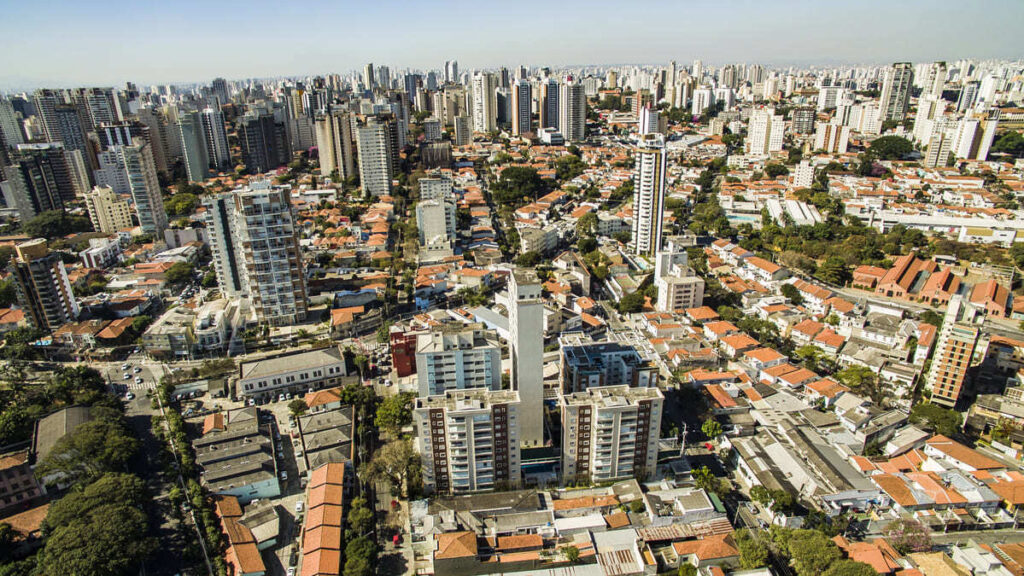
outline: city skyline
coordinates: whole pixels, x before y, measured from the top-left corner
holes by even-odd
[[[52,0],[44,11],[37,5],[10,5],[0,39],[0,54],[8,55],[0,69],[0,91],[23,90],[43,86],[150,84],[177,84],[208,81],[213,77],[246,78],[290,77],[356,71],[367,61],[404,68],[439,69],[447,59],[458,59],[463,70],[518,64],[555,67],[639,65],[698,58],[709,64],[751,61],[774,66],[849,65],[964,58],[985,59],[1022,57],[1014,28],[1024,17],[1024,4],[1007,0],[991,0],[986,7],[1003,15],[999,18],[976,18],[978,8],[949,1],[890,4],[866,1],[854,13],[834,5],[821,6],[802,0],[788,0],[768,5],[740,0],[719,5],[701,0],[682,6],[662,2],[646,6],[644,11],[630,11],[610,2],[550,4],[535,2],[484,8],[465,2],[404,6],[389,1],[370,5],[335,5],[318,1],[296,5],[222,2],[214,6],[189,0],[168,7],[120,6],[114,14],[65,0]],[[535,12],[544,9],[551,26],[509,27],[518,14]],[[903,24],[914,22],[912,35]]]

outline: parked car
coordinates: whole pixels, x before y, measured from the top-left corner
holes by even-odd
[[[282,481],[287,481],[288,475],[287,476],[287,471],[282,470],[280,474],[280,477]]]
[[[142,368],[137,366],[133,369],[133,373],[138,373],[142,371]]]
[[[145,381],[140,377],[135,377],[133,381],[137,384],[141,384]]]
[[[304,506],[304,501],[300,500],[296,502],[295,507],[295,512],[300,514],[303,510]]]
[[[132,392],[128,392],[125,396],[125,399],[129,401],[134,399],[136,397],[135,396]]]
[[[127,363],[123,365],[122,365],[121,369],[124,371],[126,371],[131,367],[129,363],[128,365]]]
[[[130,373],[126,373],[124,374],[123,375],[123,379],[128,380],[132,378],[131,374]]]
[[[251,398],[248,401],[248,406],[255,406],[256,404],[256,403],[255,399]]]

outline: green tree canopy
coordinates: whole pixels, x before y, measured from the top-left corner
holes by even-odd
[[[852,273],[849,267],[843,259],[837,256],[830,257],[818,267],[816,276],[822,280],[830,283],[834,285],[843,286],[852,279]]]
[[[36,238],[56,239],[77,232],[86,232],[92,230],[91,222],[87,216],[72,215],[60,210],[41,212],[25,223],[23,229],[26,235]]]
[[[520,255],[516,258],[515,263],[517,266],[526,267],[533,267],[540,263],[543,257],[539,252],[530,250]]]
[[[912,407],[910,418],[911,424],[919,424],[928,429],[946,436],[952,436],[961,430],[963,423],[962,413],[931,403],[917,403]]]
[[[198,197],[194,194],[185,192],[180,192],[169,197],[164,203],[167,214],[171,216],[183,216],[192,214],[199,203]]]
[[[129,459],[138,451],[138,441],[129,434],[120,420],[109,418],[98,418],[82,424],[58,441],[36,469],[41,478],[54,474],[73,482],[94,480],[106,473],[123,471]]]
[[[869,148],[869,152],[876,157],[885,160],[900,160],[912,153],[914,149],[912,143],[905,138],[898,136],[883,136],[873,141]]]
[[[817,576],[826,570],[835,562],[841,559],[841,553],[836,544],[821,532],[814,530],[794,530],[790,535],[788,543],[788,552],[797,576]]]
[[[1018,158],[1024,157],[1024,138],[1019,131],[1009,131],[1004,134],[993,143],[992,151],[1011,155]]]
[[[408,392],[386,397],[377,408],[375,419],[375,425],[379,428],[387,431],[394,435],[398,434],[402,428],[412,423],[412,404],[414,395]]]
[[[714,419],[710,417],[704,421],[701,428],[702,432],[709,438],[715,438],[721,435],[723,431],[721,424]]]
[[[845,559],[834,562],[824,573],[823,576],[877,576],[877,573],[871,565],[861,562]]]
[[[534,200],[545,192],[547,185],[534,168],[512,166],[504,169],[497,181],[492,184],[491,190],[494,203],[516,205],[525,199]]]
[[[165,278],[169,284],[178,284],[190,279],[193,271],[193,266],[186,262],[176,262],[165,272]]]
[[[626,295],[621,298],[618,304],[619,311],[624,314],[635,313],[642,311],[645,301],[644,295],[640,290]]]
[[[767,565],[769,558],[769,549],[766,543],[762,542],[761,538],[755,537],[748,529],[739,529],[734,532],[733,537],[740,552],[740,567],[745,570],[750,570],[763,567]]]

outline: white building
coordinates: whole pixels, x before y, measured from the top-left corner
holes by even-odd
[[[491,73],[477,72],[472,78],[472,115],[474,131],[486,133],[496,130],[496,100],[495,96],[496,82],[495,76]]]
[[[745,140],[746,155],[766,155],[772,152],[781,151],[784,143],[785,125],[784,116],[776,115],[774,108],[758,109],[752,113],[749,123],[748,134]]]
[[[128,178],[130,191],[139,223],[143,233],[150,234],[157,238],[162,238],[168,224],[154,159],[149,144],[144,143],[139,145],[115,147],[122,160]]]
[[[420,201],[416,206],[416,216],[420,242],[421,246],[436,245],[444,245],[451,247],[456,235],[456,208],[454,199],[450,198],[438,198]]]
[[[634,190],[632,240],[634,251],[641,255],[650,255],[660,249],[663,225],[666,184],[666,173],[667,157],[664,138],[661,134],[653,133],[639,136],[639,141],[636,148],[634,175]]]
[[[704,111],[714,105],[714,93],[712,89],[705,87],[701,87],[694,90],[692,98],[691,111],[692,115],[697,116],[703,114]]]
[[[591,482],[598,483],[633,478],[644,478],[656,468],[658,445],[664,396],[658,388],[632,388],[625,386],[591,388],[577,393],[562,395],[560,402],[562,423],[561,464],[563,482]]]
[[[111,188],[96,186],[91,193],[85,195],[85,202],[94,230],[108,234],[113,234],[133,227],[129,203],[114,192]]]
[[[909,106],[913,77],[913,68],[911,64],[906,62],[900,62],[886,68],[884,72],[880,100],[881,116],[883,120],[893,120],[900,121],[904,119]]]
[[[705,282],[688,265],[687,247],[695,246],[695,238],[691,236],[675,236],[669,238],[664,249],[658,251],[656,256],[654,281],[658,291],[656,307],[659,311],[670,312],[699,307],[703,304]]]
[[[356,174],[352,140],[352,127],[350,114],[343,111],[335,111],[328,114],[317,116],[315,120],[315,131],[318,150],[321,176],[331,176],[336,170],[338,179],[344,180]]]
[[[387,129],[384,123],[372,121],[363,126],[359,126],[356,131],[360,183],[363,190],[374,196],[388,195],[391,191],[392,177],[392,151]]]
[[[956,158],[971,160],[986,160],[995,136],[995,132],[999,122],[998,111],[994,110],[982,115],[966,117],[960,120],[956,128],[953,138],[952,151]]]
[[[464,325],[460,324],[452,327],[442,327],[431,332],[419,335],[417,339],[416,359],[419,396],[424,397],[442,394],[449,390],[474,388],[501,389],[501,347],[494,332],[486,330],[479,324]]]
[[[84,267],[93,268],[104,269],[120,261],[122,252],[119,240],[116,236],[108,238],[93,238],[89,240],[89,247],[80,253]]]
[[[330,347],[321,349],[243,362],[239,367],[239,375],[236,385],[236,394],[243,398],[272,398],[284,393],[303,394],[309,391],[338,386],[347,372],[345,360],[338,347]]]
[[[803,188],[810,188],[813,184],[815,172],[814,168],[808,160],[803,160],[798,163],[793,172],[793,187],[798,189]]]
[[[544,309],[540,280],[532,270],[515,269],[510,276],[508,288],[510,302],[509,309],[510,352],[512,363],[511,379],[514,389],[518,391],[523,402],[521,411],[522,423],[520,440],[523,446],[533,447],[542,446],[544,442],[543,423],[543,341]]]
[[[831,154],[845,154],[848,147],[850,128],[833,122],[817,122],[815,126],[815,133],[814,150],[821,150]]]
[[[519,413],[521,406],[519,393],[511,390],[494,391],[481,388],[462,390],[451,390],[443,394],[418,398],[414,410],[414,422],[416,429],[416,447],[421,455],[423,484],[429,491],[444,494],[511,488],[518,485],[521,477],[519,438],[522,420]]]
[[[586,96],[584,88],[580,83],[574,81],[573,77],[569,76],[560,88],[559,101],[559,120],[558,127],[566,142],[578,142],[584,140],[586,136]]]

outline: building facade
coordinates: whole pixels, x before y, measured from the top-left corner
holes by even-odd
[[[633,216],[632,233],[632,242],[635,253],[641,255],[651,255],[660,249],[663,228],[667,159],[664,138],[661,134],[653,133],[640,136],[635,152]]]
[[[480,324],[445,327],[417,336],[416,369],[420,397],[439,395],[449,390],[476,388],[501,390],[501,347],[495,333],[486,329]]]

